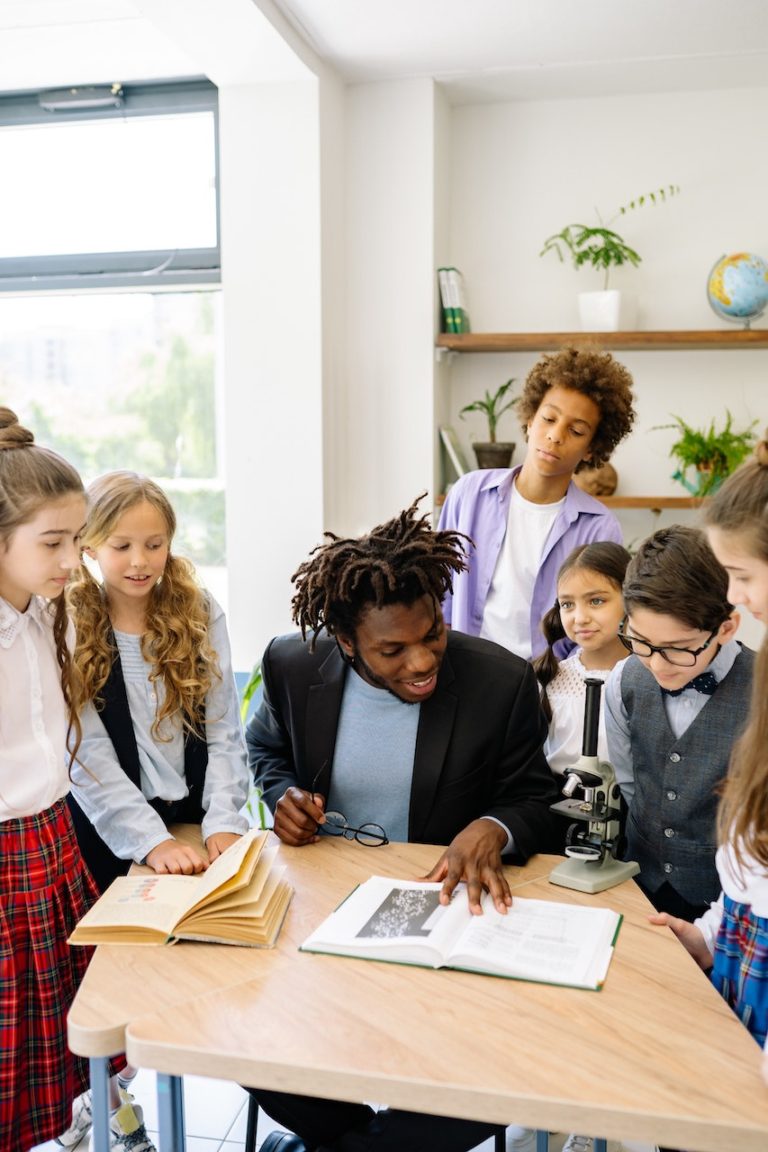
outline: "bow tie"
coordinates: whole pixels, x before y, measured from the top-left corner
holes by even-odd
[[[712,695],[718,686],[718,682],[714,675],[710,672],[705,672],[698,675],[686,684],[683,688],[672,690],[661,688],[662,694],[677,698],[683,692],[688,689],[693,689],[707,695]]]

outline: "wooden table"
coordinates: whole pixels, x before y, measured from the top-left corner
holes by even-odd
[[[594,993],[456,972],[431,970],[298,952],[298,945],[356,884],[372,872],[397,877],[421,876],[434,863],[437,848],[398,844],[374,849],[328,839],[304,849],[280,848],[297,891],[277,947],[272,953],[222,948],[209,980],[217,988],[201,995],[201,979],[158,1012],[151,975],[157,950],[124,949],[115,974],[144,985],[144,1013],[136,1012],[125,1033],[129,1060],[157,1071],[164,1093],[179,1092],[176,1078],[186,1073],[219,1077],[266,1088],[355,1101],[376,1100],[401,1108],[530,1127],[646,1141],[697,1152],[764,1152],[768,1147],[768,1089],[759,1075],[759,1048],[669,931],[647,924],[648,903],[633,881],[594,896],[554,887],[546,879],[555,859],[536,856],[526,869],[509,869],[513,890],[538,898],[614,907],[625,917],[604,990]],[[195,944],[174,948],[179,994],[188,968],[201,972]],[[87,976],[77,1000],[87,1001],[105,976],[106,962]],[[174,1114],[167,1129],[171,1143],[162,1152],[181,1147]],[[76,1050],[84,1051],[81,1029],[70,1027]],[[250,977],[233,978],[233,966],[250,969]],[[82,1020],[85,1004],[75,1003],[75,1019]]]
[[[297,891],[274,951],[198,943],[180,944],[171,947],[104,945],[97,948],[68,1016],[68,1042],[72,1052],[90,1059],[96,1145],[98,1152],[108,1149],[107,1065],[110,1057],[126,1050],[126,1027],[132,1021],[168,1008],[180,1019],[185,1016],[187,1005],[212,992],[250,981],[266,981],[275,968],[293,958],[299,944],[314,926],[361,879],[387,865],[389,875],[416,878],[429,871],[443,849],[432,846],[391,845],[379,850],[350,844],[348,853],[335,853],[346,859],[336,881],[328,876],[329,855],[335,843],[328,840],[303,851],[281,847],[281,852],[288,861],[291,880]],[[199,827],[180,825],[172,829],[175,837],[201,850]],[[545,858],[537,858],[525,871],[525,876],[549,870]],[[133,865],[132,874],[151,874],[150,868]],[[511,869],[512,880],[523,876],[523,869]]]

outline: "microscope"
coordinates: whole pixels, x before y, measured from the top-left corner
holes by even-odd
[[[620,792],[612,765],[597,757],[598,731],[602,680],[587,677],[582,753],[578,761],[565,770],[565,782],[562,791],[566,799],[551,806],[552,810],[572,820],[566,836],[566,860],[554,868],[549,877],[551,883],[589,893],[596,893],[612,887],[637,874],[640,870],[638,863],[617,860],[622,848],[620,817]],[[583,799],[573,798],[578,787],[583,788]]]

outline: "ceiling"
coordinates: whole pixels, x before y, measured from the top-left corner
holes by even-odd
[[[318,54],[350,82],[431,76],[445,85],[452,103],[516,99],[544,99],[643,92],[763,86],[768,76],[768,4],[763,0],[521,0],[311,0],[258,0],[258,7],[273,18],[284,16]],[[188,25],[207,23],[221,38],[230,18],[243,17],[256,0],[25,0],[0,0],[0,91],[119,80],[123,82],[202,74],[202,55]],[[231,36],[233,54],[242,48]]]

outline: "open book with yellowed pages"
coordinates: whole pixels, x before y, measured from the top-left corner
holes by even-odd
[[[95,945],[104,943],[153,944],[173,943],[179,940],[193,940],[268,948],[274,945],[294,889],[284,879],[285,868],[275,864],[278,847],[266,847],[268,832],[251,830],[229,847],[199,876],[165,875],[131,875],[116,879],[79,922],[69,939],[72,945]]]
[[[359,886],[301,945],[302,950],[438,968],[451,968],[504,977],[595,990],[602,988],[621,921],[621,915],[607,908],[514,897],[506,915],[497,912],[487,892],[482,898],[483,916],[471,915],[464,885],[458,886],[449,905],[438,902],[442,885],[373,876]]]

